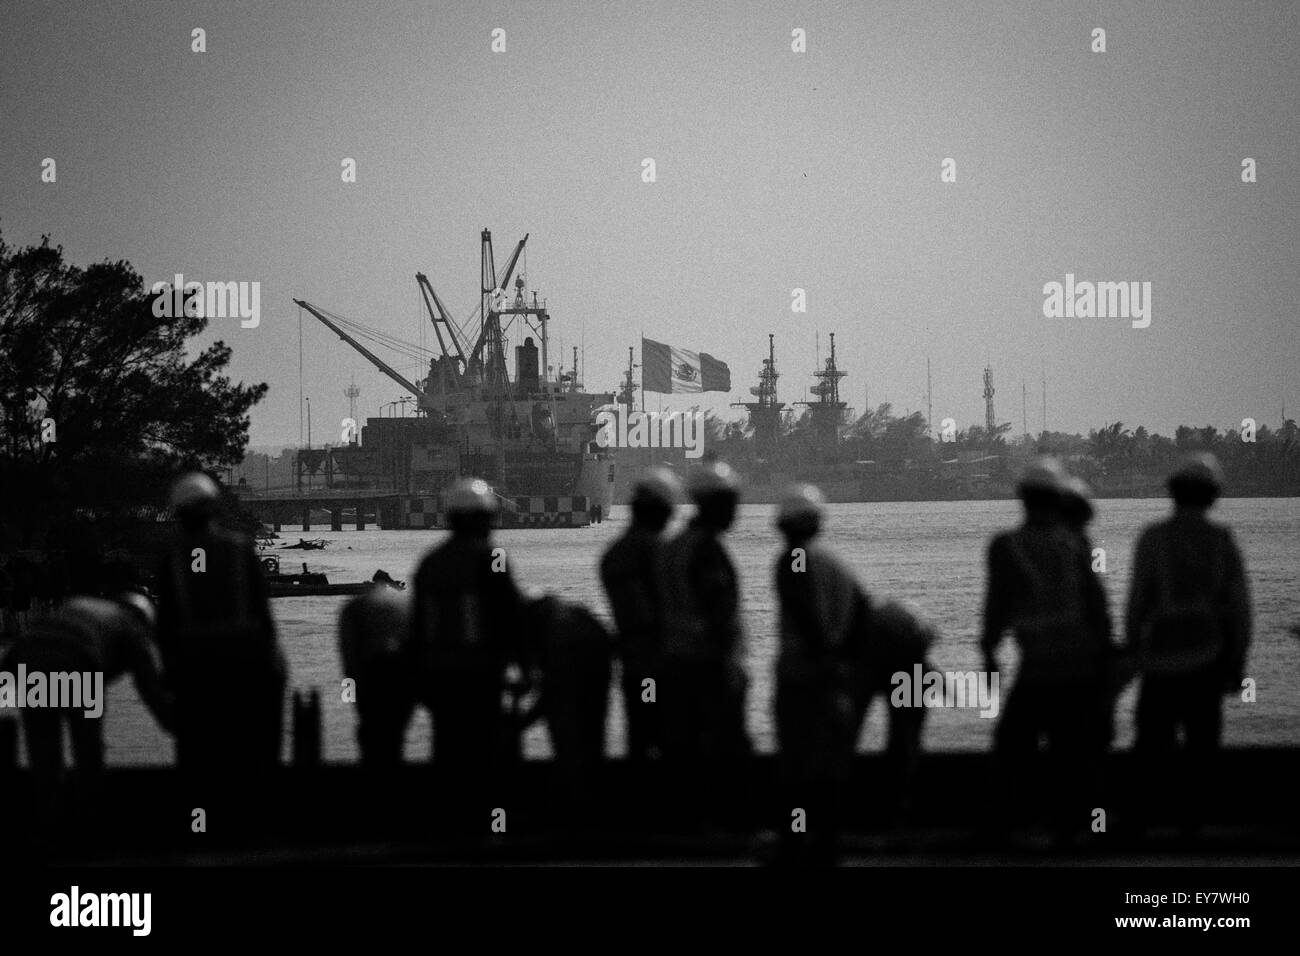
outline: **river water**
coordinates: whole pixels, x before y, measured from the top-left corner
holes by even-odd
[[[1018,503],[1006,502],[864,503],[830,505],[826,542],[850,564],[873,595],[910,599],[931,617],[941,633],[930,659],[943,671],[979,669],[978,630],[984,580],[984,551],[991,534],[1018,522]],[[1254,601],[1255,635],[1246,673],[1257,682],[1257,700],[1247,704],[1237,696],[1225,697],[1225,736],[1227,744],[1300,744],[1300,695],[1293,690],[1300,675],[1300,642],[1288,632],[1300,619],[1296,598],[1300,567],[1300,499],[1236,499],[1220,502],[1213,515],[1233,528],[1244,553]],[[750,685],[747,721],[757,749],[770,752],[775,744],[770,711],[776,618],[771,575],[779,540],[772,527],[773,505],[744,506],[727,541],[741,580]],[[335,621],[345,598],[282,598],[272,602],[281,640],[290,663],[292,687],[321,689],[325,760],[352,761],[356,755],[352,706],[341,701]],[[517,530],[497,534],[517,581],[587,604],[608,623],[610,617],[596,569],[601,552],[627,526],[628,510],[618,506],[603,524],[575,530]],[[304,560],[335,582],[366,580],[380,567],[399,579],[409,579],[422,554],[442,539],[442,531],[311,531],[330,543],[323,552],[277,551],[287,572]],[[1105,549],[1105,582],[1115,617],[1121,619],[1133,544],[1142,527],[1168,513],[1168,503],[1154,499],[1101,501],[1092,529],[1095,546]],[[171,762],[171,740],[151,722],[128,679],[110,688],[104,720],[109,762],[116,764]],[[996,720],[980,718],[976,709],[930,709],[924,740],[928,750],[987,748]],[[1136,688],[1131,684],[1118,702],[1117,747],[1131,746]],[[429,753],[429,718],[421,710],[407,732],[407,759],[420,759]],[[877,700],[868,716],[860,746],[866,751],[882,747],[884,703]],[[612,754],[623,752],[622,705],[612,695],[607,747]],[[530,756],[550,754],[545,728],[537,724],[524,741]],[[1014,679],[1015,651],[1009,640],[1003,648],[1002,701]],[[238,675],[231,675],[230,707],[240,706]],[[299,532],[285,529],[284,541],[296,541]]]

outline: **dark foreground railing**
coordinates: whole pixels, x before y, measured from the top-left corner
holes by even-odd
[[[8,847],[43,859],[115,862],[515,861],[727,859],[752,857],[758,833],[789,831],[795,808],[779,784],[775,759],[762,755],[747,761],[719,783],[674,782],[616,760],[603,763],[584,785],[552,762],[525,761],[491,779],[455,779],[421,764],[378,773],[354,765],[290,766],[256,776],[219,775],[194,780],[166,767],[110,769],[96,786],[62,794],[59,807],[36,807],[30,774],[13,766],[0,771]],[[1149,763],[1128,752],[1110,754],[1093,793],[1100,795],[1070,852],[1114,861],[1188,850],[1217,858],[1261,856],[1300,862],[1296,785],[1300,748],[1259,748],[1224,751],[1213,760],[1153,774]],[[924,754],[912,783],[909,808],[899,810],[890,766],[882,755],[860,755],[839,795],[849,853],[917,853],[939,862],[1020,846],[998,828],[1009,819],[1006,780],[986,753]],[[1023,830],[1047,804],[1034,787],[1021,788],[1012,830]],[[1188,828],[1189,811],[1200,829]]]

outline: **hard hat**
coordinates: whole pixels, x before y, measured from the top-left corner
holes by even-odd
[[[790,521],[807,519],[820,520],[824,511],[825,499],[820,490],[812,484],[800,484],[789,487],[779,502],[776,520],[778,525]]]
[[[118,602],[138,616],[151,632],[156,625],[157,615],[154,603],[144,594],[138,591],[127,591],[118,596]]]
[[[725,462],[717,461],[710,461],[691,471],[688,481],[688,487],[692,498],[698,499],[702,497],[721,494],[738,497],[740,489],[739,479],[734,470]]]
[[[1169,477],[1170,484],[1201,485],[1217,492],[1222,490],[1225,481],[1223,471],[1216,457],[1208,452],[1196,452],[1188,455],[1174,468]]]
[[[681,485],[680,481],[672,471],[663,467],[656,467],[647,472],[636,482],[632,497],[633,501],[659,502],[670,507],[674,505],[679,497]]]
[[[494,514],[498,507],[497,498],[490,486],[482,479],[463,478],[455,482],[448,491],[446,498],[446,509],[448,514],[464,514],[473,513]]]
[[[1031,462],[1022,473],[1018,483],[1018,492],[1033,491],[1062,492],[1068,476],[1061,464],[1056,458],[1049,456],[1042,456]]]
[[[196,471],[186,474],[176,481],[172,488],[170,498],[170,508],[177,513],[191,512],[212,508],[220,498],[220,490],[215,481],[205,473]]]

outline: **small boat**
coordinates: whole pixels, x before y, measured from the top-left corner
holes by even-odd
[[[405,590],[406,586],[405,582],[397,580],[391,577],[386,571],[379,569],[371,579],[371,583],[380,583],[385,584],[397,590]]]
[[[319,550],[324,549],[327,543],[324,539],[319,539],[309,540],[300,538],[298,544],[280,545],[281,549]]]
[[[280,574],[278,560],[269,556],[263,562],[269,596],[273,598],[284,597],[354,595],[364,594],[376,586],[385,586],[398,590],[405,590],[406,583],[395,579],[382,569],[378,570],[369,582],[330,583],[326,575],[319,572],[308,572],[305,562],[301,573]]]

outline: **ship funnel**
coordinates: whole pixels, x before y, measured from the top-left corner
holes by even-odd
[[[516,380],[522,392],[527,393],[540,391],[539,376],[539,351],[531,337],[526,337],[523,345],[516,346]]]

